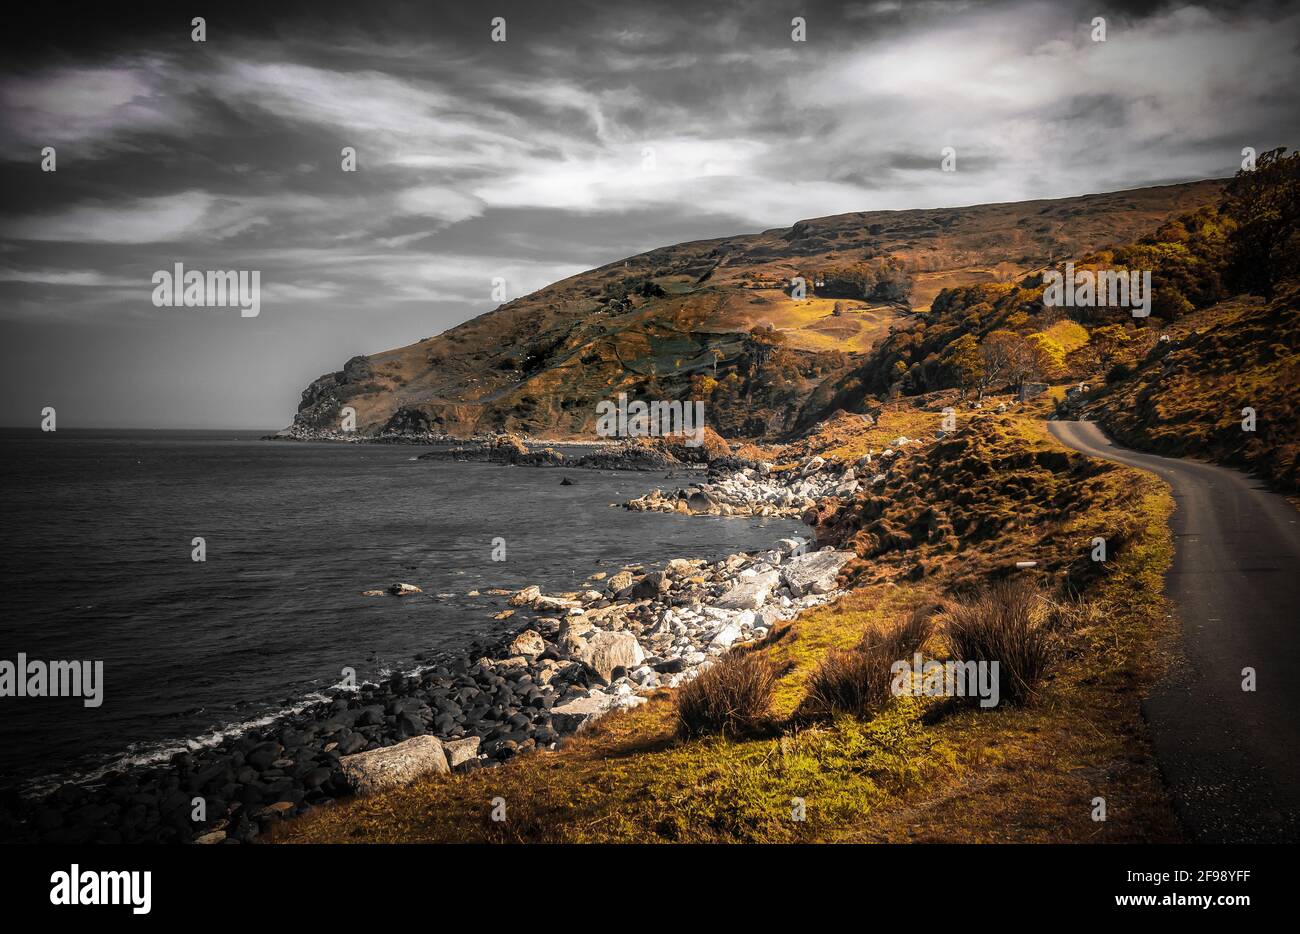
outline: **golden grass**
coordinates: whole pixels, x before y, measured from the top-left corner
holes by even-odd
[[[786,446],[778,453],[777,466],[788,466],[807,456],[817,455],[846,466],[869,452],[880,453],[899,437],[929,441],[942,427],[944,416],[941,411],[927,411],[908,405],[886,405],[870,427],[857,415],[841,413],[834,416],[798,442]],[[955,414],[958,427],[970,418],[970,411],[958,408]]]
[[[891,324],[898,320],[899,312],[894,306],[875,305],[865,301],[815,297],[797,300],[778,289],[763,289],[739,293],[729,298],[724,324],[746,331],[756,323],[769,323],[784,332],[787,346],[796,349],[815,351],[865,352],[886,335]],[[840,317],[831,314],[838,301],[846,309]],[[751,303],[756,296],[762,299],[762,304]]]

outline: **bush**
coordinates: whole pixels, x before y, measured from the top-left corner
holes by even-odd
[[[1105,378],[1106,383],[1113,383],[1122,381],[1131,376],[1134,372],[1133,366],[1122,362],[1114,365],[1107,372]]]
[[[870,720],[891,698],[892,667],[896,661],[909,659],[927,639],[932,629],[933,608],[923,607],[916,610],[893,628],[883,633],[871,633],[853,650],[832,650],[823,660],[809,680],[807,693],[800,706],[799,715],[804,718],[832,718],[839,714],[848,714]]]
[[[972,597],[948,602],[943,615],[950,651],[955,659],[962,662],[999,662],[999,697],[1017,706],[1029,703],[1037,693],[1037,688],[1055,659],[1059,644],[1058,636],[1048,624],[1048,606],[1039,587],[1024,579],[995,583]]]
[[[767,654],[759,652],[732,651],[720,659],[682,689],[677,699],[677,731],[680,736],[689,738],[710,734],[737,737],[759,732],[766,724],[778,674],[775,665]]]

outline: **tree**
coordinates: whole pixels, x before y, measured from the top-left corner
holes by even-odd
[[[891,257],[886,260],[877,260],[874,269],[875,281],[867,297],[877,301],[897,303],[904,302],[908,299],[912,286],[912,278],[900,261]]]
[[[1229,234],[1230,248],[1229,278],[1236,288],[1271,298],[1276,283],[1300,273],[1300,153],[1287,154],[1283,147],[1262,153],[1252,171],[1242,170],[1226,185],[1228,214],[1236,221],[1237,228]]]
[[[707,374],[696,374],[691,377],[691,399],[705,400],[711,398],[714,392],[719,387],[719,380]]]
[[[978,382],[981,393],[1000,385],[1007,385],[1018,391],[1028,379],[1043,378],[1051,374],[1056,360],[1048,341],[1043,334],[1028,338],[1009,330],[999,329],[989,333],[979,345],[981,372]]]
[[[961,391],[962,398],[981,381],[983,373],[983,365],[978,341],[972,334],[966,334],[950,344],[944,359],[944,364],[951,372]]]
[[[1027,339],[1029,350],[1032,355],[1033,375],[1040,378],[1052,379],[1060,375],[1065,371],[1065,352],[1063,347],[1045,333],[1039,332],[1030,335]]]
[[[1112,324],[1095,329],[1092,333],[1091,345],[1103,370],[1110,368],[1121,351],[1131,340],[1132,336],[1122,325]]]
[[[979,384],[982,396],[984,392],[996,386],[1009,383],[1016,389],[1024,379],[1026,357],[1024,337],[1007,330],[996,330],[989,333],[980,344],[980,354],[982,365],[982,372]]]
[[[1049,380],[1061,375],[1065,370],[1065,352],[1060,345],[1046,334],[1040,333],[1024,337],[1024,369],[1026,369],[1026,379],[1035,380]]]

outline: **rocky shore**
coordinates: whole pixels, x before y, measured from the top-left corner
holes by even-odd
[[[905,449],[921,442],[900,436],[879,453],[867,453],[848,466],[830,462],[819,456],[808,457],[782,470],[777,470],[767,463],[759,463],[724,472],[711,469],[709,479],[670,491],[657,489],[624,504],[625,508],[637,511],[651,511],[730,516],[771,516],[802,517],[823,497],[848,498],[863,488],[884,483],[890,466]]]
[[[837,577],[854,553],[829,549],[810,552],[802,539],[783,539],[762,553],[730,555],[716,563],[680,557],[652,570],[639,566],[592,574],[581,591],[545,595],[535,586],[507,595],[509,606],[493,616],[515,624],[509,637],[472,645],[462,656],[431,659],[416,655],[422,667],[352,689],[334,688],[317,702],[264,726],[174,755],[169,761],[110,772],[88,782],[66,785],[38,800],[0,792],[0,838],[55,843],[110,842],[249,842],[283,819],[341,797],[389,787],[425,775],[496,767],[529,750],[557,748],[567,737],[608,713],[644,704],[652,691],[691,680],[734,644],[763,638],[780,622],[837,596]],[[813,455],[783,467],[735,457],[720,439],[702,449],[679,450],[661,440],[625,442],[569,458],[551,446],[531,447],[516,436],[500,435],[423,456],[534,466],[561,465],[623,469],[708,468],[707,479],[669,493],[659,489],[622,505],[629,509],[732,516],[804,516],[823,497],[847,497],[863,486],[880,484],[902,451],[918,442],[903,438],[846,466]],[[408,585],[396,584],[375,597],[400,599]]]
[[[571,447],[590,448],[594,446],[615,446],[618,442],[601,439],[587,440],[563,439],[535,439],[523,434],[495,433],[469,436],[459,436],[436,432],[404,431],[396,432],[392,431],[372,434],[328,428],[311,428],[295,425],[280,431],[262,436],[262,440],[314,442],[336,442],[356,444],[441,445],[447,446],[468,447],[491,444],[503,437],[514,437],[528,445],[551,446],[561,449]]]
[[[638,706],[659,686],[674,687],[695,676],[733,644],[763,637],[780,621],[836,596],[836,577],[852,553],[829,550],[807,553],[803,540],[786,539],[760,554],[735,554],[715,563],[678,558],[653,571],[629,567],[609,576],[596,572],[584,591],[550,595],[530,586],[508,600],[521,625],[512,636],[489,645],[476,645],[463,657],[437,660],[423,668],[351,690],[331,689],[327,699],[261,728],[173,756],[168,762],[107,773],[86,784],[67,784],[38,801],[11,795],[0,803],[0,837],[52,843],[117,842],[249,842],[281,820],[339,797],[385,788],[423,774],[492,768],[532,749],[555,749],[569,735],[609,712]]]

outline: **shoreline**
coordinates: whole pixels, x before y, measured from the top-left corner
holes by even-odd
[[[557,447],[616,447],[622,442],[616,439],[608,440],[601,438],[593,440],[569,438],[559,439],[533,437],[527,433],[509,432],[495,432],[465,436],[458,436],[435,432],[386,432],[378,434],[365,434],[355,431],[347,432],[333,429],[303,428],[295,425],[261,436],[260,440],[299,442],[332,442],[354,444],[421,444],[466,446],[491,444],[499,438],[512,437],[530,445]]]
[[[429,663],[353,689],[334,686],[284,712],[220,730],[203,746],[206,736],[178,742],[189,748],[171,754],[160,748],[156,762],[106,770],[42,795],[5,801],[4,838],[44,842],[249,842],[278,821],[353,793],[360,781],[347,757],[389,750],[416,737],[438,737],[436,756],[457,772],[496,767],[528,749],[555,749],[570,735],[609,712],[639,706],[651,690],[679,685],[694,677],[733,643],[763,638],[777,623],[838,596],[833,583],[851,552],[804,552],[807,542],[786,538],[767,551],[731,554],[716,562],[678,557],[648,572],[641,566],[591,574],[583,591],[548,595],[532,586],[511,595],[512,634],[438,655]],[[208,807],[204,821],[190,819],[198,798]]]

